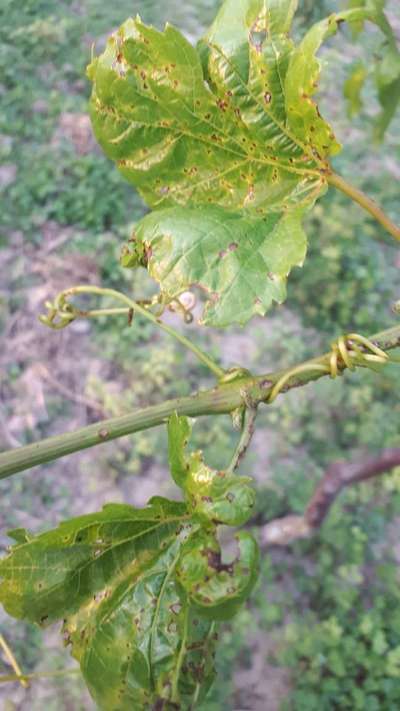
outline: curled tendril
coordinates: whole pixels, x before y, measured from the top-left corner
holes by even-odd
[[[194,318],[192,312],[196,304],[196,300],[194,296],[191,292],[186,292],[175,299],[174,299],[167,304],[170,311],[179,314],[183,319],[184,323],[188,324],[192,323]]]
[[[66,295],[62,292],[55,298],[54,302],[48,301],[44,302],[47,309],[47,314],[39,316],[40,322],[52,329],[57,330],[63,329],[78,317],[83,316],[85,312],[81,312],[77,309],[67,302]]]
[[[128,324],[130,325],[134,316],[134,309],[130,307],[88,310],[83,310],[70,303],[68,299],[74,295],[74,290],[70,289],[59,293],[55,298],[53,302],[49,301],[44,302],[48,313],[39,316],[40,322],[52,329],[57,330],[65,328],[77,318],[88,318],[106,315],[126,314],[128,318]],[[141,300],[136,303],[149,310],[151,308],[159,304],[159,297],[157,296],[150,300]],[[164,312],[165,306],[160,310],[160,316]]]
[[[267,402],[271,404],[284,389],[289,380],[302,373],[311,371],[329,374],[331,378],[335,378],[343,373],[345,369],[355,370],[356,367],[372,367],[376,364],[385,364],[391,361],[388,354],[367,338],[359,334],[353,333],[340,336],[331,346],[331,352],[328,358],[328,362],[319,362],[302,364],[286,372],[275,384],[270,392]]]

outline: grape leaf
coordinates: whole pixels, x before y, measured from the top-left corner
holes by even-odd
[[[280,214],[272,213],[259,219],[245,213],[228,212],[218,207],[208,207],[201,210],[186,208],[171,208],[150,213],[138,224],[135,234],[135,251],[147,254],[147,268],[152,277],[159,282],[164,299],[168,302],[195,284],[206,291],[209,300],[205,307],[202,321],[206,324],[220,327],[235,323],[243,324],[254,314],[264,314],[274,301],[282,303],[286,296],[286,278],[293,265],[302,265],[306,252],[306,238],[300,222],[303,212],[299,209]]]
[[[90,691],[101,709],[152,709],[156,699],[182,700],[182,708],[188,708],[200,685],[206,691],[213,678],[212,656],[214,644],[212,622],[200,614],[178,583],[176,569],[183,545],[199,528],[199,524],[189,519],[185,505],[156,498],[142,511],[126,505],[108,505],[100,512],[65,522],[57,529],[40,535],[13,547],[9,555],[0,562],[0,599],[9,615],[44,625],[59,619],[64,619],[63,629],[65,642],[72,645],[72,654],[79,661],[83,675]],[[236,585],[236,576],[233,570],[232,585]],[[216,539],[210,534],[219,550]]]
[[[302,264],[305,254],[305,237],[300,225],[303,212],[326,190],[330,157],[341,150],[328,123],[323,118],[311,97],[315,92],[321,67],[315,55],[323,41],[334,33],[342,21],[376,20],[384,30],[381,14],[370,5],[335,14],[312,27],[297,47],[288,35],[297,5],[297,0],[225,0],[211,28],[195,49],[176,29],[168,25],[162,33],[143,24],[139,18],[127,20],[108,42],[105,52],[92,60],[87,72],[93,84],[90,110],[95,134],[106,155],[115,161],[124,176],[135,185],[149,206],[162,211],[137,226],[143,242],[134,256],[125,248],[121,263],[128,266],[145,264],[159,283],[165,302],[196,283],[209,294],[202,322],[215,327],[247,322],[254,314],[264,314],[274,301],[281,303],[286,297],[286,279],[292,266]]]
[[[168,424],[169,444],[169,459],[171,472],[175,480],[184,491],[189,509],[198,517],[206,523],[210,521],[232,526],[238,526],[243,524],[250,518],[255,502],[255,490],[250,486],[251,478],[230,473],[226,471],[217,471],[207,466],[200,451],[187,454],[185,450],[191,430],[190,421],[185,417],[180,417],[176,414],[170,417]]]
[[[292,0],[226,0],[211,27],[196,49],[170,24],[161,32],[142,23],[139,18],[127,20],[108,41],[105,52],[92,60],[87,70],[93,86],[90,108],[95,135],[106,154],[115,161],[125,177],[136,186],[147,203],[154,209],[178,204],[193,206],[212,203],[231,209],[245,208],[257,214],[312,204],[326,186],[327,159],[341,148],[310,97],[315,91],[320,70],[315,54],[324,40],[335,32],[341,22],[368,19],[382,23],[378,13],[363,7],[332,15],[311,28],[297,47],[288,35],[297,2]]]
[[[231,209],[247,208],[259,214],[301,204],[310,204],[325,187],[326,182],[310,149],[289,131],[285,106],[283,82],[293,45],[286,35],[287,21],[280,34],[269,37],[264,51],[257,38],[248,42],[259,12],[257,27],[262,31],[267,32],[267,18],[261,12],[264,3],[247,0],[231,11],[243,41],[238,50],[240,56],[245,55],[245,62],[238,64],[236,48],[227,29],[220,31],[219,15],[200,49],[203,64],[208,50],[207,66],[203,67],[198,53],[175,28],[167,25],[163,33],[144,25],[138,19],[127,21],[109,41],[103,55],[94,59],[88,70],[92,82],[91,115],[95,134],[106,155],[115,160],[123,175],[136,186],[146,202],[153,208],[175,205],[201,205],[210,202]],[[257,10],[248,17],[250,5]],[[230,10],[228,2],[221,12]]]
[[[177,576],[179,581],[189,595],[193,603],[198,606],[202,614],[213,619],[228,620],[235,614],[242,603],[248,596],[253,587],[257,577],[258,565],[258,546],[250,534],[246,532],[239,533],[236,537],[239,547],[240,554],[237,560],[229,564],[222,563],[220,550],[214,537],[204,530],[192,538],[183,546],[182,554],[177,567]]]
[[[21,528],[10,532],[18,542],[0,562],[0,600],[9,615],[45,626],[62,619],[64,640],[79,663],[87,685],[98,706],[106,711],[142,711],[157,708],[188,709],[207,692],[214,676],[215,621],[231,617],[247,597],[255,582],[258,570],[258,551],[256,543],[248,533],[239,534],[239,554],[229,565],[222,563],[222,553],[217,537],[217,522],[238,523],[248,519],[255,498],[247,478],[214,472],[206,466],[199,451],[187,457],[185,449],[191,429],[188,420],[174,416],[169,423],[169,446],[171,465],[185,493],[186,503],[178,503],[154,496],[143,510],[120,504],[108,504],[100,512],[65,521],[56,529],[34,537]]]

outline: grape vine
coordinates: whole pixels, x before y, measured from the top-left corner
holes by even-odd
[[[259,545],[246,528],[235,534],[237,555],[227,563],[219,539],[220,526],[242,527],[251,519],[255,496],[251,478],[235,473],[251,442],[259,407],[295,387],[358,368],[377,370],[399,359],[389,353],[400,346],[400,326],[396,325],[371,336],[354,333],[341,335],[326,353],[287,369],[254,376],[245,366],[225,370],[193,342],[162,320],[166,309],[173,308],[188,323],[194,318],[181,297],[185,291],[198,287],[207,295],[200,323],[214,328],[243,324],[285,300],[287,280],[293,267],[303,265],[307,251],[307,239],[303,225],[305,215],[328,189],[337,188],[363,208],[394,238],[400,241],[400,229],[379,206],[333,171],[331,159],[342,149],[314,100],[321,70],[316,54],[323,42],[347,22],[357,32],[367,20],[382,32],[384,60],[390,79],[378,72],[376,84],[382,111],[374,132],[382,136],[395,110],[394,92],[400,81],[400,53],[380,1],[352,2],[349,10],[331,15],[310,28],[297,45],[290,36],[297,0],[225,0],[212,26],[195,48],[170,24],[162,32],[130,18],[109,39],[103,55],[93,56],[87,72],[92,85],[90,112],[95,136],[104,151],[152,210],[138,224],[121,254],[121,266],[130,269],[145,268],[160,288],[152,300],[135,299],[116,290],[80,284],[59,292],[40,319],[45,326],[58,330],[81,318],[124,317],[130,324],[138,313],[193,353],[217,380],[214,388],[185,398],[178,398],[0,454],[0,479],[46,462],[150,427],[167,426],[170,475],[181,491],[181,502],[154,496],[142,510],[126,504],[108,504],[99,512],[64,521],[55,529],[35,536],[21,528],[8,533],[15,543],[0,563],[0,599],[8,615],[44,626],[61,621],[63,635],[98,706],[106,710],[195,709],[212,685],[219,622],[231,618],[250,595],[258,576]],[[201,451],[191,451],[192,417],[230,413],[239,432],[237,445],[222,471],[210,468]],[[346,97],[357,107],[364,71],[346,82]],[[24,675],[3,637],[0,641],[18,678],[24,685],[32,675]],[[102,301],[89,310],[78,305],[82,294]]]

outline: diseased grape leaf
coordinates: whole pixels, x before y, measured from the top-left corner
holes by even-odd
[[[154,496],[143,510],[120,504],[108,504],[100,512],[65,521],[56,529],[34,537],[21,528],[10,532],[18,542],[0,562],[0,600],[9,615],[43,625],[62,620],[64,640],[79,663],[86,683],[98,706],[106,711],[149,711],[155,708],[190,709],[207,691],[214,677],[215,620],[230,618],[250,593],[258,574],[258,547],[249,533],[239,534],[239,554],[230,564],[222,564],[222,553],[217,537],[217,523],[238,524],[249,518],[254,500],[248,477],[236,477],[226,472],[216,472],[206,466],[199,451],[187,456],[185,449],[191,430],[189,420],[173,416],[168,426],[171,467],[185,494],[186,502],[181,503]]]
[[[202,614],[213,619],[225,620],[229,619],[235,614],[242,603],[249,595],[256,581],[257,576],[259,552],[256,542],[248,532],[242,532],[236,535],[240,553],[237,560],[232,563],[224,564],[221,559],[221,554],[215,538],[207,532],[203,530],[184,544],[181,556],[177,568],[177,576],[179,581]]]
[[[301,204],[310,204],[326,185],[313,155],[287,128],[282,84],[293,45],[283,31],[266,42],[266,50],[262,51],[257,38],[248,42],[255,22],[247,17],[246,7],[252,3],[247,1],[231,12],[243,43],[237,48],[227,30],[219,32],[219,15],[204,41],[201,50],[204,68],[197,52],[175,28],[167,25],[163,33],[144,25],[138,19],[127,21],[109,41],[105,53],[94,59],[87,72],[93,83],[91,114],[95,134],[106,155],[115,160],[123,175],[136,186],[148,205],[155,208],[179,204],[192,206],[211,202],[230,209],[248,208],[258,214]],[[259,20],[260,32],[266,28],[266,20]],[[244,55],[244,62],[237,61],[237,54]]]
[[[125,249],[121,262],[128,266],[147,262],[150,273],[158,280],[165,302],[197,282],[210,295],[202,322],[215,327],[247,322],[255,314],[264,314],[274,301],[281,303],[286,297],[285,281],[291,268],[304,262],[305,240],[300,224],[302,214],[326,189],[329,158],[341,148],[312,98],[318,84],[320,64],[315,55],[323,41],[337,30],[340,22],[376,21],[384,32],[386,26],[381,12],[369,2],[346,12],[334,14],[312,27],[296,47],[289,35],[298,0],[225,0],[212,26],[195,49],[176,29],[168,25],[162,33],[143,24],[139,18],[127,20],[108,42],[104,54],[94,58],[87,71],[93,85],[90,109],[94,131],[102,148],[153,209],[182,208],[188,211],[163,212],[139,225],[138,232],[147,236],[150,228],[157,244],[137,258]],[[162,239],[167,224],[166,242],[174,254],[169,260]],[[387,101],[387,87],[382,86],[381,95]],[[235,252],[228,252],[229,244],[239,245]],[[187,234],[181,227],[187,219]]]
[[[273,302],[282,303],[286,297],[286,279],[292,267],[303,263],[306,252],[306,237],[301,224],[303,211],[299,209],[280,214],[272,213],[260,218],[241,212],[228,212],[218,207],[208,207],[201,210],[186,208],[171,208],[150,213],[138,224],[135,234],[135,250],[146,253],[148,271],[160,285],[164,299],[168,302],[192,286],[197,286],[204,290],[208,297],[202,320],[204,324],[222,327],[234,323],[245,324],[253,314],[264,315]]]
[[[190,421],[185,417],[180,417],[175,413],[168,421],[169,447],[169,461],[172,475],[185,494],[189,510],[196,516],[207,523],[211,522],[234,526],[242,525],[250,518],[255,502],[255,493],[251,485],[251,478],[234,474],[227,471],[216,471],[209,467],[204,461],[201,450],[187,454],[186,448],[191,431]]]

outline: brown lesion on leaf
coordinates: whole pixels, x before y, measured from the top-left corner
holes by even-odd
[[[218,99],[216,103],[217,106],[224,114],[229,106],[229,102],[222,99]]]
[[[233,564],[226,564],[222,563],[221,558],[221,552],[206,548],[202,551],[202,555],[206,556],[209,567],[218,572],[226,572],[230,575],[234,574],[233,573]]]

